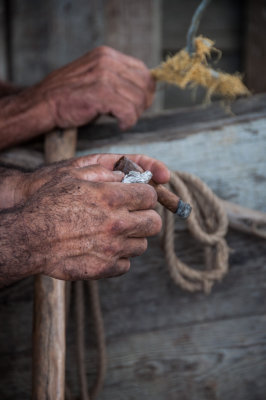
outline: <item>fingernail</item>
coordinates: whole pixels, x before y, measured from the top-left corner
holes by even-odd
[[[123,175],[125,174],[121,171],[117,170],[112,172],[115,174]]]

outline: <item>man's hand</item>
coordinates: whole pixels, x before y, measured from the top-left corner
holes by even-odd
[[[101,114],[110,114],[116,117],[122,130],[133,126],[143,111],[151,105],[155,89],[155,82],[146,66],[141,61],[123,54],[113,49],[103,46],[96,49],[68,65],[50,74],[38,84],[30,88],[22,90],[17,94],[12,95],[0,99],[0,128],[1,134],[0,149],[33,137],[57,127],[65,128],[78,126],[88,123]]]
[[[4,171],[0,177],[0,208],[5,208],[12,207],[22,202],[24,202],[42,186],[49,181],[54,178],[59,174],[66,174],[74,178],[96,181],[108,180],[108,173],[113,170],[115,164],[122,155],[120,154],[94,154],[52,164],[41,168],[31,173],[14,172],[9,170],[5,173],[6,177],[2,177]],[[153,174],[153,180],[158,183],[164,183],[168,182],[170,175],[169,171],[163,163],[159,161],[144,155],[127,155],[130,159],[138,164],[145,170],[150,170]],[[100,171],[96,167],[96,170],[91,168],[92,165],[100,165],[104,168]]]
[[[134,125],[144,110],[151,105],[155,88],[155,82],[144,63],[134,58],[125,55],[109,47],[102,46],[97,48],[78,60],[50,74],[37,88],[48,101],[51,107],[51,114],[53,118],[54,125],[63,128],[79,126],[89,122],[97,116],[101,114],[111,114],[117,118],[122,129],[126,129]]]
[[[7,212],[0,214],[1,222],[0,282],[4,285],[20,278],[38,273],[42,273],[56,278],[69,280],[82,279],[94,279],[119,275],[128,271],[130,264],[129,258],[142,254],[146,250],[147,244],[146,237],[151,236],[159,232],[161,228],[161,220],[159,216],[154,210],[157,198],[156,193],[152,187],[142,184],[132,184],[128,185],[118,182],[124,176],[107,170],[103,167],[94,165],[87,168],[88,181],[83,180],[65,173],[58,174],[45,184],[18,209],[11,209]],[[92,173],[90,178],[90,169]]]

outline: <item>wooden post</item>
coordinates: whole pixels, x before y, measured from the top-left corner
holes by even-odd
[[[34,309],[33,346],[33,400],[65,400],[65,282],[45,276],[40,275],[35,278]],[[46,135],[45,146],[45,157],[47,163],[55,162],[75,156],[76,141],[77,135],[76,128],[63,131],[55,131]]]
[[[254,93],[266,92],[266,77],[265,73],[266,53],[266,44],[265,40],[266,30],[266,6],[264,0],[249,0],[247,6],[246,29],[245,68],[245,77],[248,88]]]

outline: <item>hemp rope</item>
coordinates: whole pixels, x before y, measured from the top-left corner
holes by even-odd
[[[192,212],[187,221],[187,226],[190,233],[204,247],[206,270],[198,270],[190,267],[181,261],[176,255],[174,245],[175,234],[174,232],[175,218],[174,214],[164,208],[163,213],[163,243],[165,255],[169,268],[170,274],[175,283],[182,288],[191,292],[203,290],[205,293],[209,293],[215,281],[221,280],[228,270],[228,263],[229,249],[224,238],[227,232],[228,226],[228,217],[219,199],[211,190],[208,186],[197,177],[186,172],[175,172],[171,171],[170,186],[173,192],[178,193],[182,199],[192,205]]]
[[[187,221],[187,226],[190,233],[204,247],[206,270],[200,270],[189,267],[177,257],[174,246],[175,238],[175,224],[176,216],[161,206],[158,210],[163,220],[163,229],[162,233],[164,250],[169,269],[170,275],[174,282],[183,289],[191,292],[202,291],[209,293],[215,282],[221,280],[228,270],[228,263],[229,249],[224,238],[228,228],[228,218],[221,202],[208,186],[197,177],[187,172],[172,171],[169,185],[172,191],[179,195],[182,199],[192,205],[192,212]],[[104,327],[97,282],[93,281],[86,282],[80,281],[75,283],[75,304],[77,352],[78,368],[81,400],[92,400],[96,398],[103,386],[107,362],[105,336]],[[90,292],[92,316],[97,343],[98,359],[98,368],[96,380],[91,390],[89,392],[85,367],[85,350],[84,323],[85,319],[84,300],[84,286],[87,282]],[[66,400],[72,400],[73,398],[67,386],[66,395]]]

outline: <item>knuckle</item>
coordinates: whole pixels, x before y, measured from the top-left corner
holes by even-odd
[[[130,260],[128,259],[126,260],[125,261],[122,268],[122,273],[127,273],[130,269]]]
[[[74,281],[81,279],[85,279],[84,276],[84,271],[82,267],[76,268],[76,266],[74,265],[69,261],[65,263],[63,267],[64,278],[65,280]]]
[[[97,74],[98,74],[98,80],[101,84],[105,85],[109,84],[110,80],[110,77],[109,72],[106,68],[106,64],[100,67]]]
[[[153,216],[154,228],[155,234],[159,233],[161,231],[162,227],[162,220],[160,216],[157,212],[152,210]]]
[[[130,124],[132,124],[132,125],[136,122],[138,117],[136,109],[133,104],[129,103],[125,103],[124,109],[122,113],[121,111],[121,118],[122,118]]]
[[[111,233],[114,234],[120,234],[126,231],[127,229],[127,223],[125,219],[123,218],[116,218],[115,221],[112,222],[111,227]]]
[[[143,69],[142,70],[148,71],[148,69],[144,62],[142,60],[136,59],[138,62],[139,69]]]
[[[103,251],[105,255],[105,256],[110,257],[117,256],[115,255],[119,254],[121,249],[120,248],[119,244],[118,244],[113,241],[111,244],[104,246]]]
[[[146,238],[145,237],[142,241],[141,246],[141,254],[142,254],[146,251],[148,246],[148,242]]]
[[[143,112],[146,107],[147,101],[146,94],[143,90],[141,94],[139,97],[138,105],[138,109],[139,115]]]
[[[146,216],[146,230],[147,236],[151,236],[155,235],[159,233],[162,227],[162,222],[161,218],[157,212],[153,210],[148,210]]]
[[[150,207],[153,208],[156,206],[157,200],[158,198],[157,193],[153,187],[149,185],[146,185],[146,189],[148,190],[148,196],[147,196],[150,202]]]
[[[105,262],[101,267],[101,274],[100,272],[101,277],[106,277],[106,278],[110,277],[115,276],[119,273],[117,263],[117,259],[113,258],[108,261]]]
[[[102,68],[104,70],[107,68],[109,59],[108,55],[106,53],[102,53],[98,56],[97,67],[98,68]]]
[[[126,130],[129,129],[135,125],[137,121],[137,116],[129,115],[130,114],[124,115],[118,115],[114,114],[119,120],[120,124],[119,125],[122,130]]]
[[[112,51],[112,50],[109,46],[103,45],[99,46],[95,49],[95,52],[97,52],[99,56],[104,55],[109,55]]]

